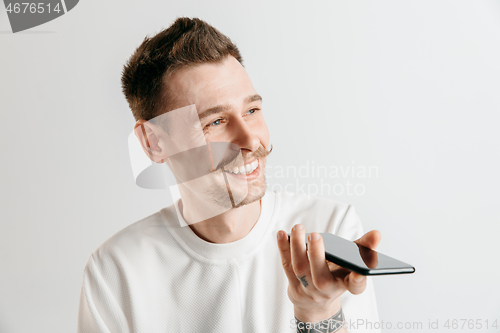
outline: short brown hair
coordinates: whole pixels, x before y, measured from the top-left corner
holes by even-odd
[[[233,56],[242,64],[242,58],[237,47],[231,40],[209,24],[197,18],[189,18],[183,17],[177,19],[171,26],[150,38],[146,37],[124,66],[121,79],[123,91],[136,120],[142,119],[149,120],[167,111],[172,98],[168,93],[167,84],[168,78],[175,70],[197,64],[208,63],[220,63],[229,55]]]

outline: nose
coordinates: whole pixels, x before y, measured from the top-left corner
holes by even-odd
[[[238,145],[241,150],[248,150],[252,152],[256,151],[260,146],[260,142],[259,138],[257,134],[245,121],[242,117],[237,117],[237,119],[233,120],[232,137],[231,142]]]

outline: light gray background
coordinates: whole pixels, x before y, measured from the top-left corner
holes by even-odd
[[[70,332],[75,330],[82,272],[89,254],[115,232],[171,203],[165,192],[138,188],[134,185],[127,149],[127,137],[135,123],[119,86],[122,66],[144,37],[170,25],[177,16],[197,16],[210,22],[238,44],[255,87],[264,98],[264,111],[275,150],[269,158],[269,165],[300,167],[308,162],[328,166],[378,166],[379,177],[352,180],[367,189],[363,195],[329,196],[354,205],[366,230],[379,229],[384,237],[378,250],[413,264],[417,268],[415,275],[374,277],[381,321],[424,323],[438,319],[441,327],[447,319],[500,319],[500,277],[498,239],[500,228],[499,198],[500,6],[499,1],[325,1],[321,2],[149,1],[82,1],[65,16],[23,33],[11,34],[4,7],[0,11],[1,206],[0,243],[0,332]],[[296,179],[274,179],[269,183],[285,185]],[[300,179],[302,183],[318,183],[319,179]],[[350,177],[325,181],[343,183]]]

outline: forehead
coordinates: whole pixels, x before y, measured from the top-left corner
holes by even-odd
[[[182,69],[173,73],[170,78],[168,84],[170,93],[174,99],[177,108],[195,104],[198,112],[211,107],[222,104],[228,104],[236,106],[241,105],[246,97],[256,92],[246,71],[240,63],[233,56],[229,56],[221,63],[208,63]]]

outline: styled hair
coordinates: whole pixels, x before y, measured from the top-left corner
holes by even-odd
[[[242,58],[238,49],[229,38],[207,23],[197,18],[180,17],[169,27],[161,31],[152,37],[146,37],[124,66],[121,79],[123,92],[128,102],[136,121],[140,119],[149,120],[168,111],[172,104],[173,98],[168,91],[168,79],[173,72],[182,68],[205,63],[220,63],[228,56],[234,56],[242,65]]]

